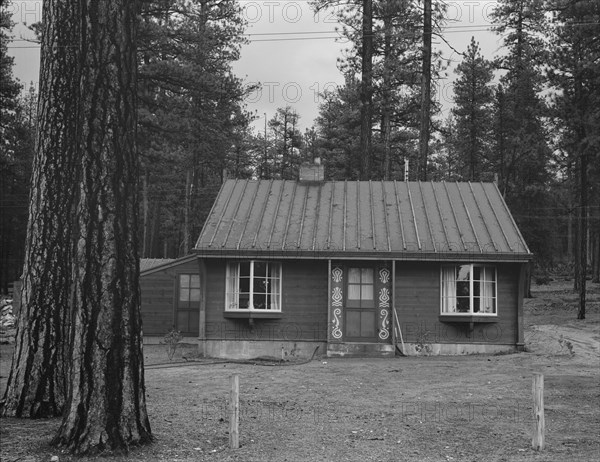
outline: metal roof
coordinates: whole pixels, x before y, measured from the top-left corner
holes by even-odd
[[[169,263],[171,263],[174,259],[149,258],[140,258],[140,272],[144,272],[153,268],[159,266]]]
[[[194,249],[204,256],[303,258],[348,258],[510,260],[527,260],[532,256],[495,183],[362,181],[322,182],[305,182],[282,180],[227,180],[222,187]]]
[[[150,258],[144,258],[140,259],[140,274],[143,275],[149,274],[176,266],[187,262],[192,261],[198,258],[196,254],[190,254],[176,259],[156,258],[152,259]]]

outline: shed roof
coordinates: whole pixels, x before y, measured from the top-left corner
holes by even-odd
[[[153,258],[140,258],[140,272],[143,272],[165,264],[171,263],[175,259]]]
[[[196,254],[191,254],[175,259],[158,258],[150,259],[140,259],[140,275],[145,275],[171,268],[187,262],[192,261],[198,258]]]
[[[204,256],[303,258],[371,258],[428,260],[435,259],[526,260],[532,256],[501,195],[494,183],[364,181],[308,182],[277,180],[227,180],[222,187],[194,249]]]

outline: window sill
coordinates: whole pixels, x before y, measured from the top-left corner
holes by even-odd
[[[279,311],[263,310],[254,310],[250,311],[225,311],[223,315],[226,318],[249,319],[279,319],[283,317],[283,313]]]
[[[499,321],[497,315],[471,315],[467,314],[453,315],[447,314],[449,315],[439,315],[439,320],[442,322],[472,323],[494,323]]]

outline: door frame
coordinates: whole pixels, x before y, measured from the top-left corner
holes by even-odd
[[[378,316],[376,294],[376,262],[354,262],[350,264],[345,264],[344,277],[343,283],[344,287],[343,316],[343,338],[347,341],[357,343],[375,343],[379,340],[378,335],[379,331],[378,326]],[[349,284],[349,277],[350,269],[370,269],[372,278],[371,284],[372,288],[372,297],[370,306],[348,306]],[[350,336],[348,333],[348,325],[349,327],[348,316],[348,312],[357,312],[361,313],[366,312],[371,314],[373,319],[372,336]],[[362,288],[362,279],[360,284]],[[359,305],[361,299],[359,299]]]
[[[199,273],[191,271],[177,271],[175,274],[175,288],[173,314],[173,327],[184,335],[195,336],[199,335],[199,328],[200,304],[202,296],[202,280]],[[197,276],[199,280],[198,283],[199,297],[198,301],[194,301],[190,300],[187,308],[180,308],[180,302],[181,304],[180,295],[181,287],[180,278],[184,275],[190,276],[190,285],[191,283],[191,276]],[[188,327],[196,328],[192,330],[181,330],[178,324],[179,316],[180,311],[188,313]],[[189,318],[190,313],[197,312],[198,316],[198,322],[191,322],[194,320]]]

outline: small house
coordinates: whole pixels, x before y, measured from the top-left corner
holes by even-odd
[[[186,342],[194,343],[198,341],[200,303],[199,269],[196,255],[190,255],[185,257],[176,259],[140,259],[140,270],[141,310],[145,343],[159,343],[171,329],[180,330]]]
[[[495,183],[363,181],[322,181],[322,166],[303,168],[300,180],[226,180],[221,189],[195,247],[199,269],[199,342],[206,356],[244,358],[268,355],[310,357],[314,351],[331,356],[364,355],[391,356],[402,339],[406,353],[451,354],[493,353],[520,350],[524,345],[523,320],[523,297],[525,270],[532,256]]]

